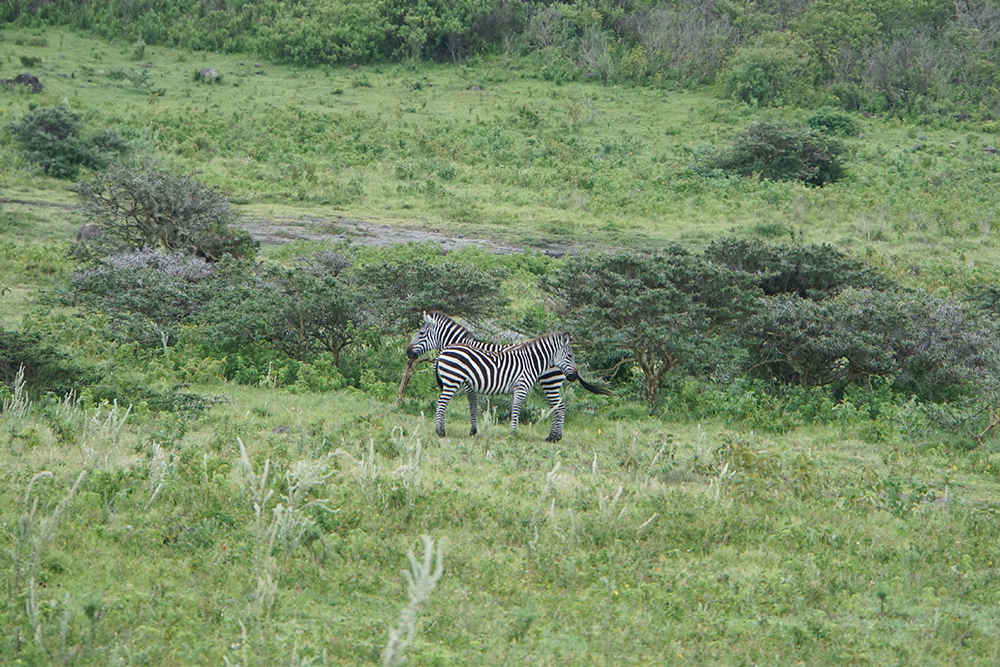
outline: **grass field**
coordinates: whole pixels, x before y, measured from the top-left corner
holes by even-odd
[[[0,137],[1,197],[27,203],[0,203],[0,322],[6,330],[50,327],[74,353],[99,365],[134,363],[135,381],[165,391],[180,387],[209,398],[207,409],[167,411],[95,401],[86,396],[31,396],[15,385],[5,394],[0,420],[1,663],[12,665],[391,665],[404,654],[408,665],[992,665],[1000,662],[1000,565],[1000,449],[991,438],[938,430],[907,402],[818,404],[822,421],[772,428],[786,414],[762,395],[735,390],[722,401],[696,381],[674,383],[666,409],[651,417],[639,399],[595,397],[570,387],[565,440],[551,445],[541,396],[532,397],[532,415],[513,433],[488,415],[471,438],[463,399],[451,403],[448,439],[433,435],[434,382],[423,365],[402,408],[386,382],[322,393],[224,382],[211,359],[180,368],[168,358],[182,349],[131,351],[102,339],[99,320],[38,307],[38,293],[61,285],[75,266],[65,254],[81,221],[67,182],[36,174],[5,132]],[[525,244],[559,241],[584,247],[702,246],[722,235],[834,244],[867,259],[895,278],[945,295],[995,280],[999,161],[983,148],[998,141],[994,124],[945,116],[914,123],[858,117],[862,136],[849,139],[848,179],[827,188],[699,176],[691,165],[706,146],[725,146],[759,112],[717,98],[712,91],[662,91],[540,81],[518,59],[486,59],[459,66],[405,65],[305,71],[223,55],[112,45],[69,32],[4,32],[0,47],[3,78],[16,74],[20,55],[42,59],[31,69],[47,86],[41,94],[0,90],[0,123],[8,124],[35,106],[67,104],[84,115],[88,129],[114,128],[133,143],[134,156],[226,188],[240,212],[256,215],[342,216]],[[424,571],[425,534],[442,550],[443,574],[433,587]],[[506,285],[517,308],[545,302],[519,275]],[[406,636],[408,607],[417,614],[413,643],[383,656],[394,629]],[[260,261],[291,262],[296,248],[266,247]],[[223,79],[213,86],[192,79],[203,66],[216,67]],[[715,419],[691,418],[715,399],[721,407]],[[783,120],[805,120],[806,110],[776,110]],[[427,588],[410,591],[404,571]]]

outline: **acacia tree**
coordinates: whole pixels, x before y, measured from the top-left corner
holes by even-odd
[[[257,246],[247,232],[230,227],[236,217],[226,196],[217,188],[202,184],[189,175],[179,175],[153,168],[133,168],[114,163],[107,171],[91,180],[77,183],[71,188],[80,195],[84,214],[102,227],[103,236],[119,244],[119,250],[160,249],[167,252],[182,252],[202,256],[212,261],[220,259],[225,254],[241,257],[253,256]]]
[[[788,384],[843,387],[867,382],[876,377],[890,379],[900,391],[925,399],[936,400],[978,392],[996,392],[1000,355],[996,327],[991,318],[977,318],[956,303],[938,299],[923,292],[899,289],[883,291],[849,288],[818,302],[782,293],[766,300],[765,307],[742,323],[748,343],[748,371],[751,375]]]
[[[663,377],[674,367],[711,364],[718,360],[722,341],[728,337],[728,322],[747,313],[754,307],[754,296],[758,292],[747,275],[731,271],[676,247],[652,254],[625,252],[570,257],[563,268],[546,275],[542,282],[543,288],[557,297],[560,311],[584,346],[590,350],[632,361],[641,369],[645,380],[645,398],[650,409],[654,406]]]
[[[386,333],[413,332],[422,324],[422,310],[440,310],[455,316],[475,319],[495,315],[508,303],[499,286],[506,275],[506,269],[483,270],[473,265],[447,261],[435,263],[423,258],[415,258],[406,261],[370,263],[356,267],[354,272],[359,282],[370,290],[378,302],[372,303],[380,328]]]

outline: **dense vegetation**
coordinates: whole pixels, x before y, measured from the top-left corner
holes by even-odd
[[[109,39],[140,45],[168,45],[215,52],[256,52],[269,59],[306,66],[426,59],[456,62],[474,55],[504,52],[531,56],[540,77],[559,83],[590,76],[611,83],[665,86],[721,82],[730,96],[748,103],[764,105],[829,103],[850,110],[951,113],[956,109],[994,116],[999,99],[997,89],[1000,34],[996,29],[1000,8],[988,0],[958,3],[943,0],[862,2],[855,0],[743,3],[713,0],[696,3],[676,2],[581,0],[564,3],[494,0],[414,3],[388,0],[374,4],[365,0],[247,1],[13,0],[0,9],[0,19],[24,26],[64,24],[96,32]]]
[[[1000,654],[998,566],[1000,451],[994,440],[1000,366],[995,235],[1000,204],[991,34],[994,5],[825,2],[765,5],[247,2],[51,2],[5,2],[0,68],[33,70],[45,85],[0,87],[0,375],[1,661],[16,664],[376,664],[507,664],[996,663]],[[566,439],[557,447],[543,442],[548,416],[534,398],[514,436],[504,427],[509,399],[489,399],[477,437],[428,438],[436,391],[429,366],[419,366],[405,403],[395,404],[405,345],[426,308],[461,316],[484,338],[505,342],[557,329],[571,330],[584,375],[609,384],[613,397],[593,396],[569,385]],[[527,247],[501,256],[474,246],[444,252],[437,242],[377,248],[341,216]],[[101,224],[100,237],[73,239],[84,222]],[[210,85],[197,74],[207,65],[223,74]]]

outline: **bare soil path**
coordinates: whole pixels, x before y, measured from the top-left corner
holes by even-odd
[[[339,217],[329,218],[310,216],[280,216],[241,215],[236,224],[245,229],[262,244],[279,245],[298,240],[323,241],[347,240],[360,245],[379,247],[411,242],[437,242],[445,252],[469,246],[477,246],[495,254],[506,254],[526,251],[525,246],[489,239],[469,237],[463,234],[450,235],[432,231],[412,229]],[[531,246],[532,250],[556,257],[582,250],[581,246],[565,243],[546,243]],[[72,210],[77,207],[72,204],[0,197],[0,203],[30,208],[39,207],[51,207]]]
[[[339,217],[333,219],[305,216],[276,216],[272,217],[244,216],[238,223],[262,244],[281,244],[297,240],[327,241],[336,240],[345,240],[362,245],[378,247],[411,242],[432,242],[440,244],[443,250],[448,251],[468,246],[477,246],[498,255],[524,251],[525,248],[516,244],[487,239],[467,237],[463,233],[452,236],[437,232],[404,228]],[[551,256],[561,256],[579,249],[569,244],[548,243],[531,248]]]

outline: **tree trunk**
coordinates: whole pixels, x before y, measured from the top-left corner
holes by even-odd
[[[405,399],[406,390],[417,365],[421,360],[419,359],[411,359],[407,358],[406,367],[399,389],[397,399],[397,407],[401,406]]]

